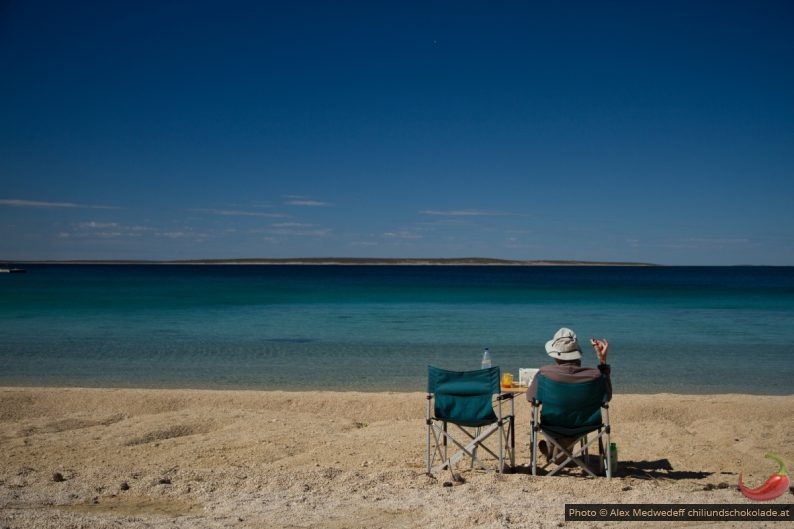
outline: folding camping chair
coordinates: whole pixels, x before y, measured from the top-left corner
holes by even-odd
[[[472,371],[456,372],[428,366],[427,413],[426,417],[427,431],[427,473],[433,475],[452,466],[466,457],[471,459],[471,469],[475,465],[484,470],[490,470],[481,456],[480,449],[496,459],[498,472],[504,472],[507,458],[511,467],[515,465],[514,405],[513,394],[500,392],[500,369],[496,367]],[[454,424],[465,437],[463,441],[457,439],[450,433],[449,424]],[[510,412],[504,415],[502,407],[505,400],[510,401]],[[448,454],[448,443],[454,444],[459,450],[452,455]],[[496,433],[498,447],[494,448],[490,439]],[[437,457],[441,462],[433,468]]]
[[[537,378],[537,392],[531,408],[531,456],[532,474],[537,475],[538,434],[542,434],[549,446],[548,462],[540,468],[545,469],[551,465],[557,465],[547,473],[552,476],[571,463],[575,463],[591,476],[597,477],[590,463],[589,447],[597,442],[598,448],[599,473],[605,473],[607,478],[611,478],[611,469],[605,460],[608,456],[606,451],[610,445],[610,432],[608,396],[604,377],[585,383],[562,383],[551,380],[538,373]],[[574,443],[568,446],[560,442],[561,438],[576,439]]]

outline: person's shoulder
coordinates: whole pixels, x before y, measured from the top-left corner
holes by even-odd
[[[569,365],[559,366],[564,369],[560,370],[572,375],[579,376],[591,376],[595,377],[600,375],[601,373],[600,369],[596,367],[584,366],[579,366],[571,364],[567,364]]]
[[[539,374],[547,375],[551,374],[552,375],[558,375],[566,372],[565,365],[561,365],[556,363],[554,364],[548,364],[544,365],[539,368]]]

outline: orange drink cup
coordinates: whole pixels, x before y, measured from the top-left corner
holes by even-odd
[[[504,373],[502,376],[502,382],[501,380],[502,387],[512,387],[513,381],[513,374],[511,373]]]

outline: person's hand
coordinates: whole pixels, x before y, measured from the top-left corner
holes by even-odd
[[[598,358],[600,364],[606,364],[607,362],[608,343],[606,339],[600,339],[602,340],[595,339],[591,339],[591,343],[594,348]]]

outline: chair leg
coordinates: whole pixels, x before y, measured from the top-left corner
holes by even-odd
[[[443,457],[444,461],[448,460],[448,455],[447,450],[448,444],[447,439],[448,441],[448,424],[445,420],[445,422],[443,422],[443,430],[444,434],[443,439]]]
[[[470,470],[474,468],[474,464],[476,459],[477,459],[477,453],[479,446],[476,444],[472,447],[471,458]],[[475,431],[475,438],[480,436],[481,428],[478,427]]]
[[[609,418],[609,405],[605,406],[602,406],[602,415],[603,421],[605,425],[604,429],[605,433],[605,441],[604,452],[606,459],[606,475],[607,479],[611,479],[612,475],[612,469],[609,463],[611,444],[610,440],[611,428],[611,424]]]
[[[600,473],[604,473],[606,475],[608,472],[608,461],[604,458],[608,457],[604,449],[603,441],[599,434],[598,444],[599,470]],[[599,433],[600,435],[601,430],[599,428]]]
[[[499,422],[498,441],[498,446],[499,458],[498,456],[499,464],[499,473],[504,473],[504,442],[503,423],[500,417]]]
[[[431,473],[432,464],[430,451],[431,449],[431,437],[432,433],[431,431],[432,427],[431,416],[431,401],[432,397],[429,393],[427,396],[426,423],[427,430],[426,435],[426,470],[427,474]]]
[[[427,474],[430,474],[431,470],[431,425],[429,424],[427,425],[426,440],[426,470]]]
[[[510,431],[509,436],[510,434],[511,452],[511,467],[515,469],[515,416],[513,412],[510,418],[510,426],[509,424]]]
[[[533,405],[531,409],[530,439],[530,459],[532,475],[537,475],[537,464],[536,466],[537,458],[537,428],[536,424],[537,414],[537,407]]]

